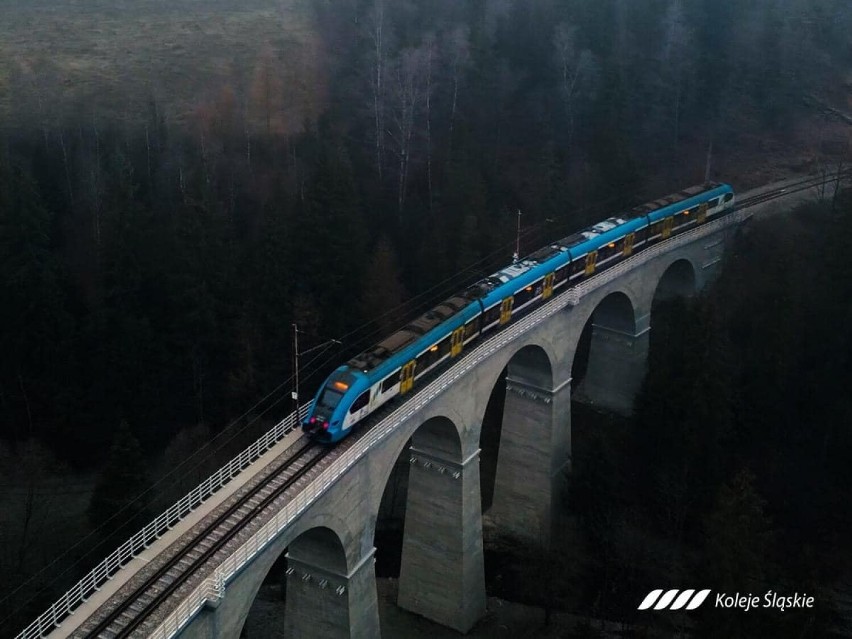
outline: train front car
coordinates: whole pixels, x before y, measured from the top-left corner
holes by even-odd
[[[307,415],[302,423],[303,431],[316,440],[326,443],[334,443],[346,436],[351,428],[363,415],[369,403],[370,386],[367,377],[361,372],[344,365],[335,370],[323,384],[317,393]]]

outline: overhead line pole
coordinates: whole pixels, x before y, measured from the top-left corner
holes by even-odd
[[[304,355],[314,351],[320,348],[327,347],[332,344],[343,344],[340,340],[334,339],[330,339],[318,345],[301,352],[299,350],[298,336],[300,332],[298,329],[297,323],[293,323],[293,327],[294,331],[293,338],[294,345],[293,349],[294,357],[294,389],[291,394],[294,404],[294,409],[296,413],[297,422],[299,418],[299,359],[300,355]]]
[[[297,423],[299,420],[299,365],[298,330],[297,323],[293,322],[294,336],[294,389],[291,395],[294,402],[294,407]]]

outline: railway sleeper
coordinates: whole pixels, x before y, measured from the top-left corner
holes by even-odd
[[[248,502],[242,506],[238,511],[242,520],[246,518],[256,511],[262,502],[258,501],[257,503]]]
[[[217,542],[224,537],[225,531],[218,530],[211,531],[206,537],[204,541],[210,541],[211,546]]]
[[[268,483],[252,497],[249,501],[252,501],[256,499],[262,500],[266,498],[273,493],[277,486],[277,482],[272,481]]]
[[[251,500],[244,505],[243,508],[247,508],[249,513],[256,511],[266,498],[265,496],[263,499],[256,499]]]
[[[182,573],[176,565],[167,570],[162,577],[162,580],[169,584],[169,585],[180,578],[182,575]]]
[[[214,539],[210,536],[208,536],[203,539],[199,540],[196,545],[196,549],[201,551],[201,555],[205,552],[210,548],[216,543],[217,539]]]
[[[189,554],[183,558],[178,562],[178,566],[180,566],[183,568],[182,573],[184,574],[188,572],[192,568],[194,561],[195,557],[191,557]]]
[[[128,608],[138,614],[144,611],[144,610],[147,605],[148,604],[138,598],[137,600],[130,604]]]

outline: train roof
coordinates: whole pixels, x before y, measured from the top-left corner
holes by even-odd
[[[595,224],[536,251],[522,260],[517,261],[470,286],[462,292],[443,301],[379,343],[349,360],[348,365],[356,370],[368,372],[380,366],[433,329],[462,312],[477,300],[489,297],[492,292],[515,279],[522,278],[558,256],[567,254],[569,259],[574,259],[609,242],[624,232],[642,228],[650,214],[662,212],[669,207],[718,189],[722,192],[731,191],[730,185],[718,183],[708,183],[690,187],[639,206]],[[573,255],[571,249],[580,247]]]
[[[366,372],[372,370],[434,328],[459,313],[477,298],[471,296],[466,291],[450,297],[417,318],[404,327],[367,350],[349,360],[348,365],[356,369]]]

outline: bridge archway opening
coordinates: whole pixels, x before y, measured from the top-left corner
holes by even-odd
[[[507,386],[521,386],[531,389],[543,389],[549,391],[553,386],[553,372],[550,359],[542,347],[535,345],[527,345],[514,353],[492,388],[482,421],[480,436],[480,488],[482,513],[487,513],[493,506],[502,438],[505,428],[505,419],[517,419],[505,410],[512,398],[507,396]]]
[[[426,451],[436,458],[458,463],[462,461],[461,442],[457,426],[447,417],[434,417],[422,423],[412,435],[402,448],[385,483],[376,523],[373,544],[376,549],[376,577],[381,578],[398,578],[400,574],[403,538],[408,514],[409,484],[412,454],[416,457],[418,450]]]
[[[572,386],[577,389],[585,379],[591,365],[594,371],[595,364],[601,364],[604,348],[603,344],[604,340],[603,335],[608,333],[613,334],[634,335],[636,331],[636,320],[634,307],[627,295],[621,292],[614,292],[603,299],[594,310],[585,324],[575,347],[575,352],[572,364]]]
[[[695,266],[686,259],[679,259],[671,264],[662,275],[655,290],[651,308],[651,323],[652,329],[649,342],[649,356],[656,360],[660,353],[672,352],[663,345],[682,343],[690,322],[694,320],[691,310],[694,306],[698,290]]]
[[[290,580],[302,578],[305,574],[328,573],[339,575],[346,575],[348,571],[346,554],[338,534],[330,528],[319,526],[307,530],[294,539],[277,557],[268,560],[269,565],[253,598],[251,606],[240,634],[241,637],[271,636],[289,636],[288,621],[295,621],[287,618],[293,614],[293,606],[287,607],[287,597],[288,569],[293,568],[293,576]],[[295,627],[309,627],[294,623]],[[297,597],[304,593],[296,593]]]
[[[506,382],[509,370],[508,365],[503,368],[492,389],[483,415],[480,436],[480,489],[482,514],[486,513],[491,508],[493,501],[495,482],[504,415],[506,396]]]
[[[695,268],[691,262],[685,259],[681,259],[674,262],[666,269],[659,281],[654,294],[652,305],[652,309],[662,303],[666,303],[678,298],[689,298],[694,297],[697,291],[697,281]]]

